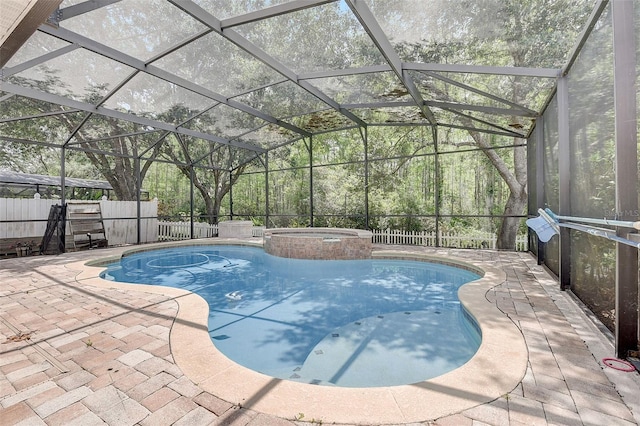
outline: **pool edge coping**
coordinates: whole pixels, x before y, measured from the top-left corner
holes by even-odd
[[[273,378],[241,366],[230,360],[216,349],[208,334],[208,304],[202,297],[185,290],[151,285],[119,283],[102,279],[99,275],[104,269],[105,260],[116,260],[127,254],[167,247],[191,245],[244,245],[262,248],[261,242],[229,239],[220,241],[195,240],[110,249],[110,253],[92,259],[68,264],[69,268],[79,270],[76,281],[97,287],[139,290],[174,298],[178,305],[178,312],[170,333],[171,352],[175,362],[185,375],[202,389],[228,402],[260,412],[291,420],[320,421],[324,423],[387,424],[422,422],[457,413],[504,396],[520,383],[526,372],[528,352],[523,335],[511,319],[486,297],[487,292],[506,281],[505,271],[483,263],[409,251],[374,248],[372,259],[405,259],[437,262],[483,272],[484,277],[461,286],[459,296],[463,306],[477,322],[482,332],[482,344],[472,359],[457,369],[432,379],[409,385],[369,388],[348,388],[313,385]]]

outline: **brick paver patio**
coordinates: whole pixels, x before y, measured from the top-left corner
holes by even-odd
[[[322,419],[293,418],[304,413],[291,413],[290,419],[281,419],[230,403],[202,390],[188,378],[174,362],[169,337],[179,306],[175,299],[134,289],[122,290],[91,287],[76,281],[77,271],[68,266],[82,259],[119,253],[116,248],[96,251],[0,260],[0,425],[245,425],[258,426],[320,423]],[[603,366],[601,358],[614,355],[611,343],[587,317],[567,292],[560,292],[555,281],[526,253],[440,249],[384,246],[385,250],[393,249],[414,250],[486,263],[504,270],[508,279],[486,294],[521,330],[528,347],[528,366],[526,374],[515,389],[491,402],[438,419],[425,419],[424,425],[635,425],[640,423],[640,377],[637,373],[626,373]]]

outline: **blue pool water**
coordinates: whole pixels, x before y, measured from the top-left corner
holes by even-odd
[[[480,335],[476,325],[466,314],[457,297],[458,287],[480,277],[472,272],[440,264],[411,261],[389,260],[320,261],[281,258],[269,255],[259,248],[236,246],[208,246],[183,247],[143,252],[126,256],[118,263],[110,265],[103,274],[104,278],[123,282],[152,284],[184,288],[200,295],[209,302],[209,333],[216,347],[230,359],[253,370],[275,377],[309,383],[354,387],[389,386],[419,382],[455,369],[469,360],[480,346]]]

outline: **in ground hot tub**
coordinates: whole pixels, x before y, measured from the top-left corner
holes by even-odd
[[[372,233],[364,230],[336,228],[277,228],[264,230],[264,250],[271,255],[288,258],[336,260],[367,259],[371,258],[372,242]]]

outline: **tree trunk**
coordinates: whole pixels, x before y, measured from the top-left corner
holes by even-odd
[[[218,223],[218,217],[220,208],[220,204],[213,200],[215,199],[210,195],[207,187],[194,175],[194,180],[192,183],[196,188],[201,195],[205,204],[206,213],[207,217],[207,222],[212,225]],[[191,177],[190,171],[184,171],[183,169],[183,173]]]
[[[519,227],[520,218],[516,217],[504,217],[498,233],[496,249],[502,249],[515,250],[516,246],[516,239]],[[511,191],[505,206],[504,213],[506,215],[521,215],[527,203],[527,194],[524,188],[519,192]]]
[[[517,215],[522,215],[528,200],[526,183],[527,181],[527,174],[526,147],[513,147],[514,165],[513,173],[508,166],[492,148],[489,142],[485,139],[485,135],[470,130],[470,133],[478,146],[485,148],[483,152],[499,173],[509,188],[509,197],[505,205],[503,214],[506,216]],[[515,250],[515,245],[519,224],[520,218],[504,217],[499,228],[497,239],[497,248],[502,249]]]

